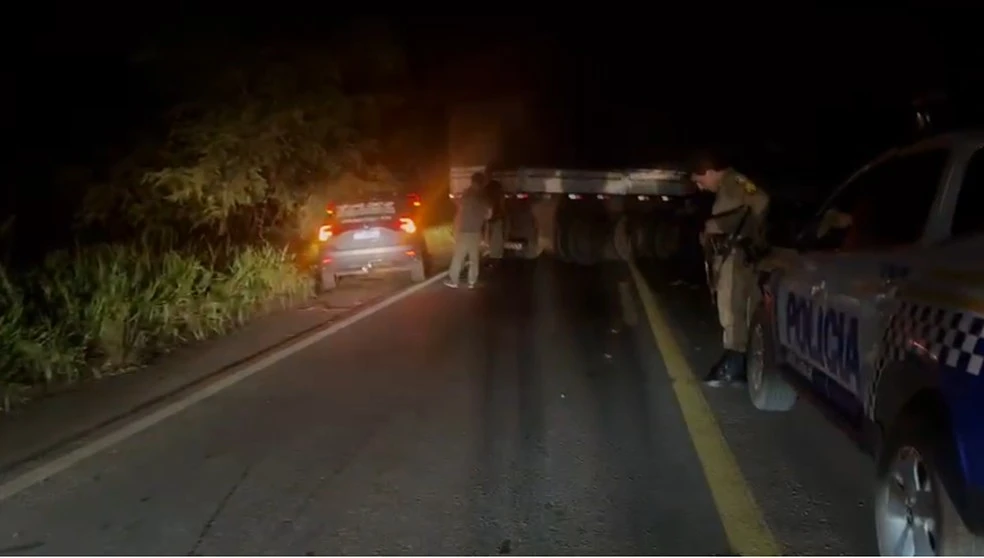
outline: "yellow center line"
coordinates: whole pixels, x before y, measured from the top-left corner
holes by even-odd
[[[747,482],[741,472],[736,459],[729,447],[703,394],[700,386],[681,348],[673,334],[669,321],[635,264],[630,262],[629,266],[644,310],[664,362],[683,416],[702,468],[729,543],[733,551],[741,555],[778,556],[783,552],[770,530]]]

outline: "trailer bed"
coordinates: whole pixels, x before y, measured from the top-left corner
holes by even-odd
[[[488,174],[490,179],[498,180],[502,185],[504,194],[602,196],[686,196],[696,193],[696,188],[683,171],[660,169],[629,169],[617,171],[591,171],[568,169],[538,168],[521,168],[507,171],[494,171]],[[452,167],[450,179],[450,195],[457,198],[467,187],[473,173],[484,171],[484,167]]]

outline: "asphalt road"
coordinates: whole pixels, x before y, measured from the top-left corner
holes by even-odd
[[[733,555],[726,529],[744,510],[723,510],[729,501],[713,495],[706,478],[727,465],[702,459],[692,430],[670,377],[626,265],[585,268],[544,261],[512,265],[499,271],[478,291],[454,291],[435,284],[26,490],[0,502],[0,554],[706,554]],[[806,404],[785,415],[754,413],[740,390],[703,392],[772,535],[789,554],[867,554],[875,552],[868,508],[871,464]],[[713,361],[719,336],[703,291],[674,285],[652,273],[651,284],[694,372]]]

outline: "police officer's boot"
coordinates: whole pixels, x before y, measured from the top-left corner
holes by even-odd
[[[747,380],[745,365],[746,361],[745,354],[731,349],[726,349],[720,360],[713,366],[703,381],[707,385],[711,387],[719,387],[729,385],[741,385]]]

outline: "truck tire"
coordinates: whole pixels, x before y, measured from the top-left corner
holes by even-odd
[[[654,255],[658,260],[667,260],[673,257],[679,251],[680,239],[680,232],[679,227],[676,223],[666,222],[661,222],[655,226],[654,237],[653,241]]]
[[[576,220],[571,223],[569,230],[571,234],[569,248],[569,253],[572,260],[579,265],[591,265],[592,261],[592,223],[587,220]]]
[[[571,263],[581,264],[584,260],[585,240],[586,234],[584,222],[575,218],[571,218],[564,223],[563,230],[564,230],[563,247],[564,260]]]
[[[601,261],[604,249],[604,245],[608,239],[607,231],[604,230],[604,224],[596,218],[592,217],[579,222],[577,237],[576,251],[574,255],[578,264],[586,266],[595,265]]]
[[[648,259],[652,256],[649,247],[649,232],[645,221],[636,217],[632,222],[631,233],[631,237],[633,249],[633,253],[640,259]]]
[[[525,244],[520,257],[524,259],[537,259],[543,251],[543,247],[541,244],[540,230],[536,220],[531,220],[531,232]]]
[[[598,216],[598,220],[593,222],[593,227],[591,227],[592,236],[590,238],[591,242],[590,247],[592,264],[600,264],[608,259],[607,253],[615,251],[611,248],[612,238],[613,224],[607,215]]]
[[[750,325],[747,356],[748,391],[751,402],[757,410],[773,412],[784,412],[792,409],[798,398],[796,391],[782,376],[775,362],[775,349],[770,322],[766,317],[764,307],[758,306]]]
[[[614,234],[609,234],[606,239],[601,251],[601,260],[605,262],[623,261],[623,258],[619,255],[618,250],[615,244],[615,239]],[[612,233],[614,233],[613,229]]]
[[[952,500],[940,478],[939,467],[944,459],[959,459],[955,456],[945,454],[949,437],[943,421],[934,413],[916,409],[903,410],[900,417],[891,427],[883,451],[878,458],[873,509],[877,542],[881,555],[981,555],[984,551],[984,539],[971,533],[961,519]],[[930,528],[923,530],[918,523],[908,523],[920,519],[930,519]],[[925,499],[925,506],[910,506],[909,497],[916,501]],[[919,539],[923,545],[914,546]],[[903,509],[904,515],[897,513]]]
[[[633,255],[632,244],[629,225],[627,217],[623,215],[619,219],[616,224],[613,231],[613,243],[615,251],[620,259],[627,261],[633,261]]]
[[[570,221],[563,205],[557,207],[554,213],[553,228],[553,253],[556,258],[561,261],[569,261],[569,255],[568,244],[570,236],[568,229]]]
[[[555,257],[561,261],[568,261],[568,256],[567,243],[569,236],[567,229],[568,223],[560,218],[561,215],[558,211],[558,216],[554,226],[553,243],[554,253]]]

